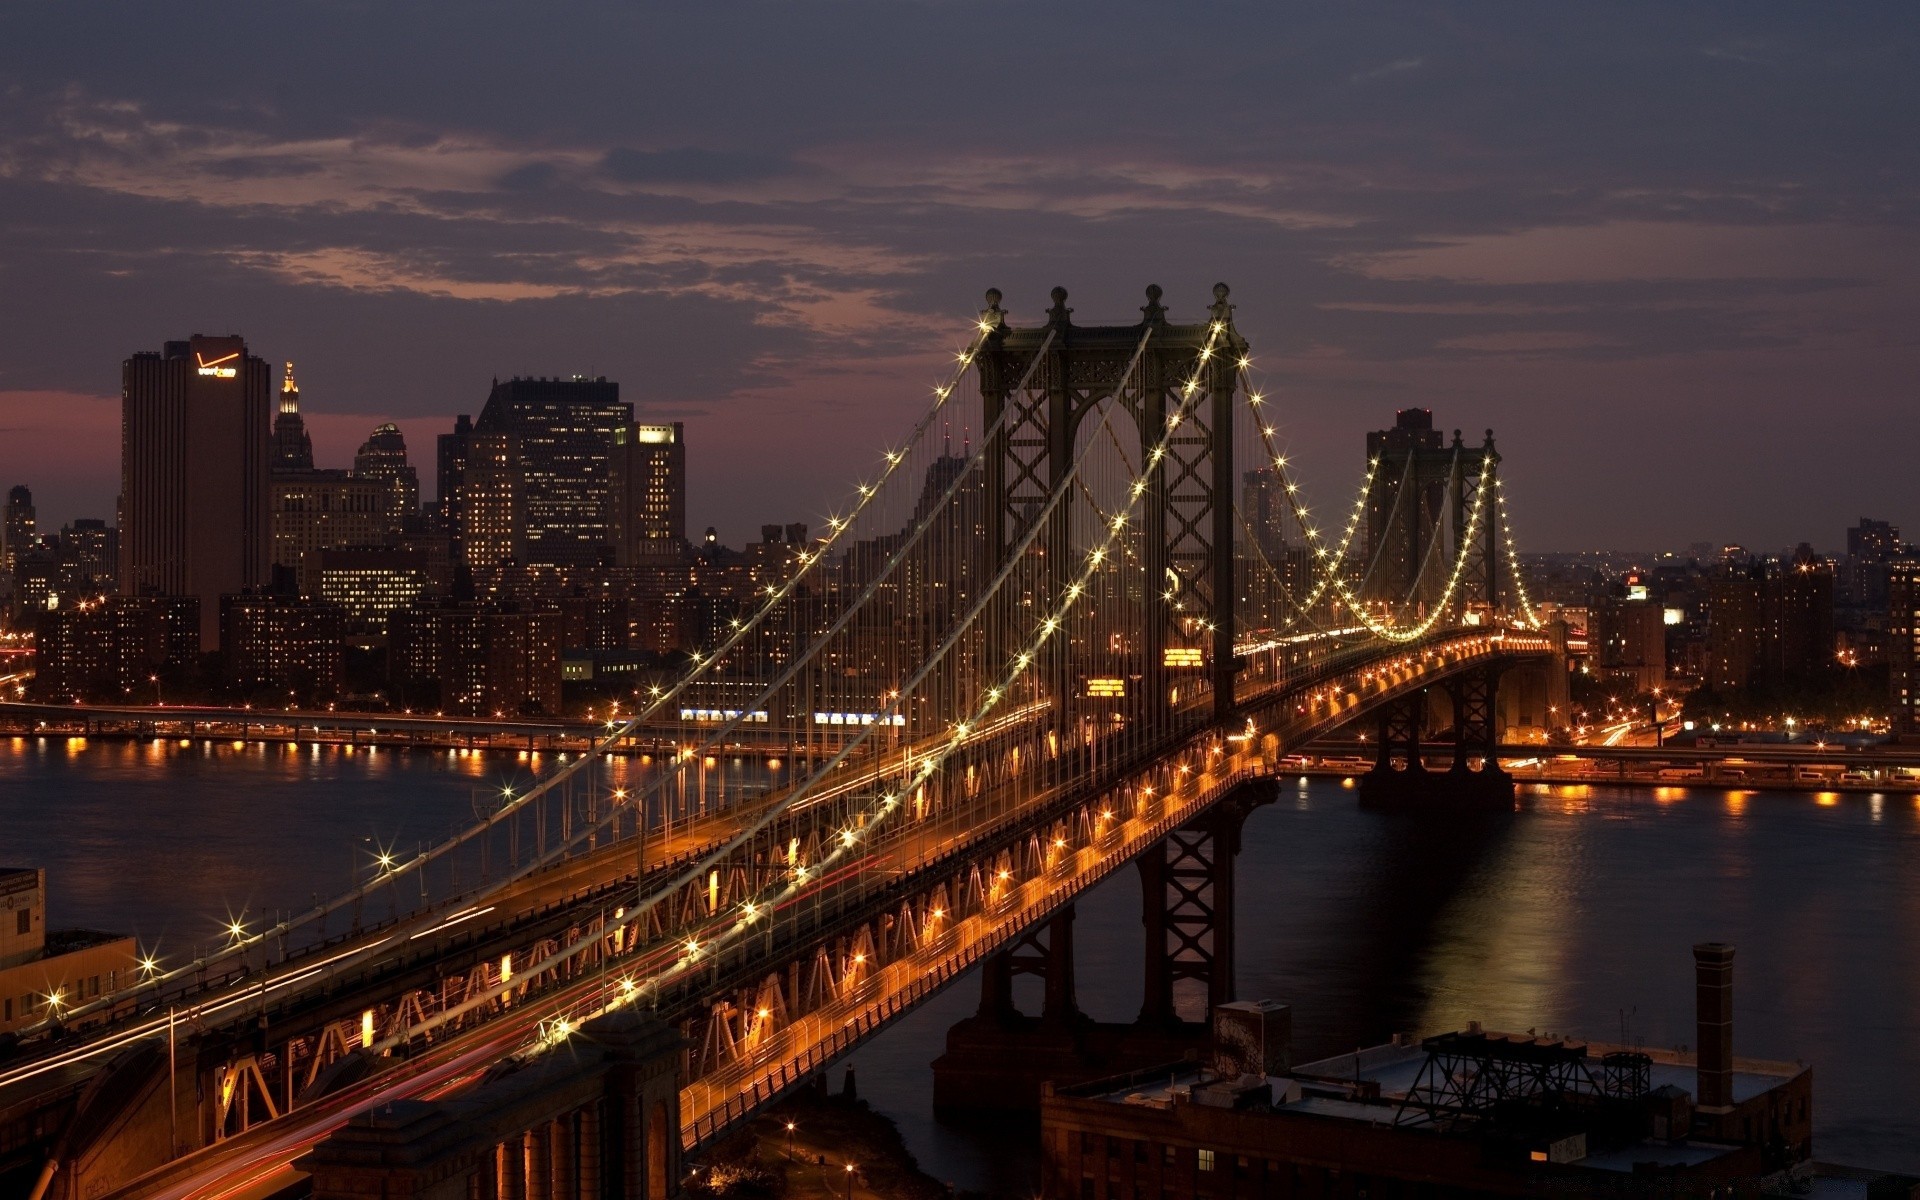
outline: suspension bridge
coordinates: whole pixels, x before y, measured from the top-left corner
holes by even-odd
[[[725,611],[679,676],[528,790],[503,793],[464,830],[412,853],[376,848],[353,889],[297,914],[231,921],[216,947],[183,962],[144,958],[135,978],[93,993],[59,994],[0,1060],[0,1149],[43,1197],[272,1195],[310,1175],[315,1195],[377,1194],[400,1174],[416,1194],[508,1198],[673,1194],[685,1162],[977,964],[1002,1003],[1014,973],[1044,975],[1049,1008],[1071,1005],[1070,912],[1075,896],[1132,862],[1149,894],[1141,1021],[1173,1028],[1186,1008],[1232,998],[1231,866],[1239,819],[1290,754],[1337,726],[1377,722],[1379,762],[1362,789],[1381,803],[1513,804],[1496,756],[1500,673],[1564,660],[1568,635],[1536,612],[1519,569],[1494,444],[1426,437],[1374,449],[1351,508],[1310,511],[1281,444],[1282,402],[1263,392],[1223,284],[1197,321],[1175,321],[1156,286],[1130,324],[1077,325],[1061,288],[1039,321],[1015,323],[994,291],[914,424],[804,549]],[[703,770],[770,728],[782,729],[789,761],[762,785],[718,792]],[[1420,748],[1439,710],[1452,727],[1453,769],[1428,772]],[[620,768],[635,745],[660,746],[671,735],[638,772]],[[979,427],[953,452],[954,416]]]

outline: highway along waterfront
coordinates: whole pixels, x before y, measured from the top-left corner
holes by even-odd
[[[1910,1082],[1920,1075],[1920,1037],[1909,1018],[1920,1006],[1920,807],[1910,793],[1743,791],[1713,787],[1523,786],[1520,814],[1467,821],[1362,812],[1340,779],[1287,777],[1247,822],[1239,872],[1239,995],[1292,1004],[1297,1053],[1312,1058],[1379,1042],[1395,1031],[1439,1032],[1478,1019],[1495,1026],[1670,1047],[1693,1040],[1689,946],[1702,940],[1738,945],[1736,1053],[1814,1064],[1817,1158],[1920,1171],[1920,1112]],[[268,745],[199,739],[136,742],[0,735],[0,864],[46,868],[53,925],[128,932],[165,957],[216,942],[229,919],[301,907],[345,888],[374,847],[417,847],[472,819],[475,807],[560,765],[555,755]],[[962,980],[853,1056],[860,1094],[896,1120],[928,1173],[966,1188],[1020,1193],[1032,1160],[1008,1153],[1004,1131],[938,1124],[932,1116],[930,1061],[941,1052],[946,1029],[977,1006],[978,988]],[[1077,903],[1079,1006],[1098,1020],[1131,1020],[1141,1007],[1139,882],[1123,871]],[[758,753],[718,757],[699,784],[704,795],[763,787],[792,766]],[[637,758],[607,768],[620,773],[649,770]]]

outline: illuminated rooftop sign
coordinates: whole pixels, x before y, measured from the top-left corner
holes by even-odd
[[[673,442],[673,428],[669,426],[654,426],[642,425],[635,428],[635,437],[637,442],[644,444],[666,444]]]
[[[234,378],[237,374],[237,367],[229,364],[236,362],[240,357],[240,352],[236,351],[209,361],[200,353],[196,351],[195,355],[198,376],[225,378]]]

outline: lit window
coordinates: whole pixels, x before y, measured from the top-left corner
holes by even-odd
[[[1215,1151],[1208,1149],[1199,1149],[1197,1153],[1197,1169],[1201,1171],[1210,1172],[1215,1169]]]

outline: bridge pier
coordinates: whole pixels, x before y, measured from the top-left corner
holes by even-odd
[[[1379,711],[1376,762],[1358,781],[1362,807],[1385,810],[1451,808],[1511,811],[1515,798],[1514,781],[1498,762],[1498,665],[1486,664],[1462,672],[1443,683],[1451,702],[1455,735],[1451,766],[1444,772],[1429,771],[1423,762],[1422,737],[1428,690],[1424,688],[1384,704]]]
[[[1137,860],[1141,878],[1145,935],[1142,1007],[1138,1024],[1149,1027],[1176,1027],[1182,1024],[1176,1010],[1175,989],[1180,980],[1194,980],[1206,989],[1205,1013],[1234,998],[1234,862],[1240,848],[1244,820],[1253,807],[1272,799],[1269,789],[1236,793],[1177,831]]]
[[[1071,905],[983,964],[980,1010],[949,1029],[945,1053],[933,1062],[935,1112],[1037,1112],[1044,1083],[1066,1084],[1121,1073],[1202,1053],[1209,1042],[1207,1012],[1234,997],[1233,917],[1234,863],[1246,814],[1274,797],[1271,785],[1254,785],[1233,794],[1147,850],[1138,861],[1143,890],[1145,989],[1141,1017],[1132,1023],[1097,1022],[1080,1012],[1074,993]],[[1020,1013],[1013,999],[1013,979],[1020,974],[1040,975],[1045,982],[1044,1010],[1038,1017]],[[1198,1021],[1182,1021],[1175,1003],[1176,985],[1190,979],[1204,986],[1207,1006]]]

